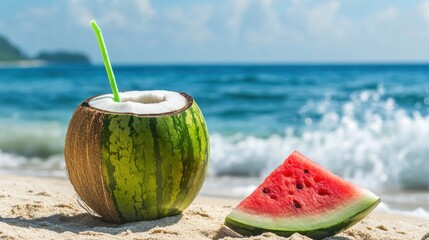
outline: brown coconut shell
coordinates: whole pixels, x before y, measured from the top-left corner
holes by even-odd
[[[101,134],[103,127],[104,117],[110,114],[130,114],[138,116],[151,116],[172,115],[187,110],[193,103],[193,98],[185,93],[179,93],[187,99],[187,104],[181,109],[167,113],[159,114],[148,114],[116,113],[94,108],[89,105],[90,100],[94,97],[89,98],[79,105],[75,111],[70,121],[66,136],[64,155],[69,179],[79,197],[93,210],[100,215],[104,219],[110,222],[122,223],[113,200],[112,193],[107,190],[103,177],[103,171],[101,157]]]
[[[90,98],[78,106],[71,118],[66,136],[65,147],[65,158],[69,179],[80,198],[104,219],[111,222],[120,223],[121,221],[119,217],[110,192],[106,190],[103,178],[102,167],[100,158],[101,154],[100,134],[103,127],[103,122],[104,116],[103,112],[90,107],[88,103]]]

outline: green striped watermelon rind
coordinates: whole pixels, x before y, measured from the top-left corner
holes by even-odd
[[[92,98],[87,99],[77,107],[70,121],[65,143],[65,158],[69,179],[78,194],[86,204],[105,220],[117,223],[123,223],[144,220],[151,220],[178,214],[191,204],[201,188],[207,172],[210,147],[208,130],[203,116],[197,104],[192,97],[184,93],[179,93],[187,99],[187,103],[184,108],[164,114],[142,114],[110,112],[92,107],[89,102]]]
[[[190,99],[191,105],[184,111],[173,114],[157,116],[148,116],[125,114],[110,114],[104,120],[101,138],[102,145],[101,156],[104,180],[107,190],[111,193],[122,222],[129,222],[156,219],[181,213],[194,200],[202,186],[207,170],[209,150],[209,139],[207,127],[202,114],[196,102]]]
[[[224,224],[244,236],[252,236],[261,234],[267,232],[272,232],[280,236],[288,237],[295,233],[299,233],[314,239],[321,239],[325,237],[332,236],[352,226],[357,223],[369,214],[380,202],[380,198],[365,189],[361,189],[361,194],[357,197],[349,202],[336,208],[332,209],[327,213],[296,217],[278,217],[276,218],[259,214],[248,213],[240,209],[236,209],[227,216]]]

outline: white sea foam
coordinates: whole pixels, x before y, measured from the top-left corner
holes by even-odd
[[[322,119],[303,118],[306,127],[299,129],[285,127],[284,132],[266,137],[260,137],[239,133],[232,136],[226,136],[219,133],[211,133],[211,154],[209,168],[209,176],[203,188],[202,193],[238,197],[243,197],[251,193],[267,174],[283,162],[290,153],[297,150],[337,174],[359,185],[381,194],[392,190],[400,192],[400,198],[384,197],[385,202],[378,207],[376,211],[406,214],[416,216],[428,217],[427,194],[421,199],[420,195],[409,195],[401,190],[416,189],[429,190],[429,146],[429,115],[423,115],[418,112],[407,112],[398,106],[393,99],[383,97],[384,90],[380,88],[376,90],[357,92],[338,109],[337,102],[331,101],[329,95],[320,103],[310,102],[300,109],[303,116],[310,111],[318,113]],[[26,174],[42,176],[54,176],[65,177],[65,167],[62,153],[66,128],[64,124],[44,122],[30,122],[15,124],[11,121],[2,120],[0,126],[0,172]],[[411,207],[404,210],[398,210],[397,205]],[[232,181],[230,176],[239,177]],[[218,175],[225,176],[219,180]]]
[[[66,130],[66,125],[57,122],[25,121],[17,121],[13,119],[0,119],[0,151],[10,153],[14,153],[19,159],[19,156],[24,156],[30,158],[36,157],[44,159],[57,154],[62,154],[64,145],[64,141]],[[0,161],[2,161],[1,157]]]
[[[404,215],[413,217],[417,217],[422,218],[429,219],[429,211],[425,210],[424,208],[420,207],[410,210],[395,209],[390,207],[389,205],[383,202],[380,202],[380,203],[375,210],[376,211],[382,213],[395,214],[400,215]]]
[[[382,88],[375,91],[363,91],[352,96],[351,100],[343,105],[341,112],[330,111],[329,98],[320,104],[313,104],[312,109],[317,108],[323,116],[317,126],[309,126],[299,133],[291,129],[286,129],[284,134],[273,135],[267,138],[260,138],[253,136],[246,136],[238,134],[232,137],[226,137],[219,134],[213,134],[211,138],[211,156],[210,175],[226,175],[230,174],[252,176],[259,175],[263,177],[280,164],[292,151],[297,150],[335,173],[344,177],[358,184],[374,190],[387,189],[399,190],[404,189],[429,189],[429,146],[429,116],[422,116],[418,111],[410,114],[399,108],[392,99],[380,100],[380,95],[384,93]]]
[[[0,172],[8,174],[28,175],[35,176],[58,177],[66,177],[65,162],[62,154],[54,155],[47,158],[31,157],[26,157],[14,154],[4,152],[0,151]]]
[[[393,99],[383,98],[384,90],[380,88],[372,91],[367,90],[355,93],[337,111],[328,95],[322,103],[309,102],[301,110],[304,115],[309,111],[315,111],[323,117],[319,120],[305,119],[308,126],[300,129],[285,128],[284,132],[263,138],[239,133],[233,136],[226,136],[216,132],[211,135],[211,153],[209,169],[209,176],[245,176],[264,177],[282,162],[290,153],[297,150],[335,173],[372,190],[429,189],[429,146],[429,115],[424,116],[417,112],[409,113],[397,106]],[[12,120],[2,120],[0,126],[0,169],[7,171],[29,169],[63,170],[64,160],[62,156],[66,125],[53,122],[27,122],[14,124]]]

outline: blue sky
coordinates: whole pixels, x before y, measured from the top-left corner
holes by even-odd
[[[5,35],[14,43],[31,56],[43,50],[73,50],[87,53],[94,62],[102,62],[96,40],[88,21],[95,18],[102,29],[111,59],[113,63],[279,63],[345,62],[429,62],[429,0],[418,1],[380,0],[326,0],[322,1],[310,0],[218,0],[214,1],[202,0],[197,1],[185,0],[178,1],[156,0],[95,0],[91,1],[79,0],[56,1],[52,0],[25,1],[3,0],[0,9],[0,34]]]

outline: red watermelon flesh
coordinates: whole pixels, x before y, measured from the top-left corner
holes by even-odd
[[[244,235],[256,235],[270,231],[283,236],[289,236],[296,232],[315,238],[321,238],[333,235],[351,226],[363,218],[378,205],[380,199],[375,195],[367,190],[358,187],[344,180],[318,165],[299,153],[294,151],[278,168],[274,170],[256,190],[236,207],[226,218],[225,224],[236,231]]]

